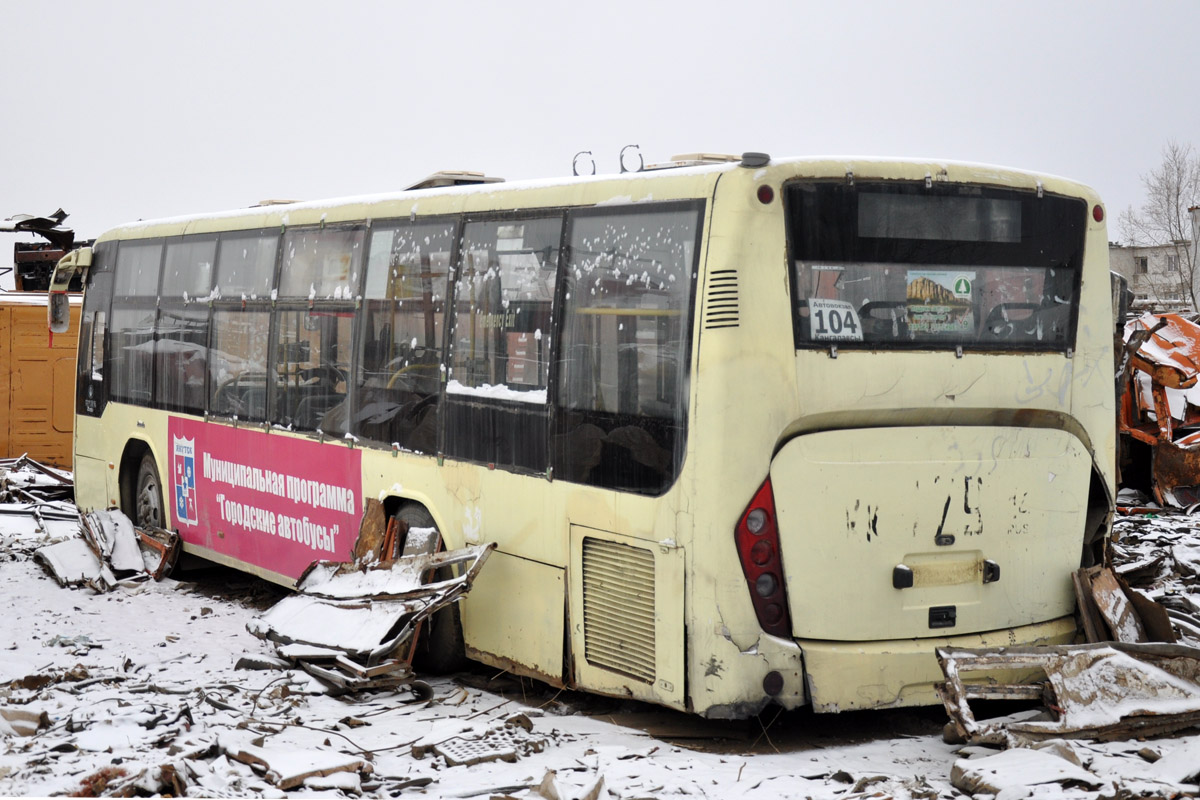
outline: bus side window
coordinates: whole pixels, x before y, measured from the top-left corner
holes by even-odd
[[[210,296],[213,308],[208,357],[209,412],[214,415],[259,421],[266,420],[267,355],[271,313],[269,303],[279,239],[278,231],[240,232],[221,235],[218,245],[215,286]]]
[[[537,218],[472,221],[464,227],[452,307],[446,393],[444,451],[448,456],[542,473],[547,468],[547,385],[551,311],[557,280],[562,224],[562,214]]]
[[[556,477],[600,486],[656,494],[666,491],[679,471],[685,442],[690,320],[699,227],[699,205],[680,205],[671,208],[607,209],[576,212],[571,218],[561,347],[557,373],[557,403],[551,454]]]
[[[445,309],[450,257],[457,226],[453,221],[376,223],[372,228],[368,250],[360,354],[350,412],[349,429],[355,436],[417,452],[434,453],[437,449],[437,411],[440,389]]]
[[[157,297],[163,245],[161,241],[127,241],[121,243],[117,252],[112,313],[110,319],[110,332],[107,371],[110,380],[109,390],[111,398],[146,407],[153,402],[153,355]]]
[[[93,262],[87,277],[87,285],[81,317],[80,344],[76,385],[76,410],[81,415],[100,416],[107,401],[105,377],[105,344],[108,327],[107,323],[112,301],[113,277],[113,265],[116,247],[115,243],[107,242],[94,247]]]
[[[167,244],[159,303],[159,312],[155,330],[155,365],[157,403],[165,408],[199,414],[205,407],[208,364],[207,341],[209,318],[207,303],[203,302],[211,290],[212,269],[215,259],[217,243],[215,237],[186,237]]]
[[[267,388],[270,407],[268,420],[295,430],[340,433],[346,432],[346,403],[349,387],[349,358],[352,351],[353,299],[358,283],[366,232],[362,227],[289,230],[284,236],[279,283],[279,309],[276,313],[274,364]]]

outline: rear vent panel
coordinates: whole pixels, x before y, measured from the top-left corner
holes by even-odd
[[[715,270],[709,275],[705,298],[704,319],[704,329],[739,327],[739,306],[738,275],[736,270]]]
[[[653,551],[586,536],[583,540],[582,565],[585,657],[590,664],[614,670],[646,682],[653,682],[655,675],[655,567]]]

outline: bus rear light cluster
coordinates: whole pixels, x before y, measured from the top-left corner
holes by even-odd
[[[783,580],[783,571],[771,482],[769,476],[758,489],[749,505],[741,516],[735,531],[735,540],[739,557],[759,623],[766,633],[783,637],[790,637],[790,625]]]

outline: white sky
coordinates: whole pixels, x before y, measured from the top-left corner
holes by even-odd
[[[1111,223],[1123,207],[1143,202],[1139,176],[1155,166],[1168,138],[1200,145],[1200,110],[1189,60],[1200,34],[1200,5],[1192,2],[786,2],[690,3],[434,2],[84,2],[63,0],[55,3],[4,3],[0,57],[0,217],[65,209],[79,237],[92,237],[123,221],[246,206],[267,198],[309,199],[398,189],[440,168],[466,168],[514,179],[568,175],[576,151],[593,150],[600,172],[616,172],[620,147],[637,143],[649,162],[677,153],[765,151],[777,156],[828,155],[920,156],[993,163],[1064,175],[1094,186],[1106,200]],[[13,235],[0,235],[0,268],[11,264]]]

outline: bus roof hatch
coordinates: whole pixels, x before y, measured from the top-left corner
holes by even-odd
[[[500,177],[488,176],[481,172],[477,172],[461,170],[444,170],[436,172],[417,182],[408,186],[405,190],[436,188],[451,186],[485,184],[505,181]]]
[[[727,154],[698,152],[671,156],[669,161],[665,162],[646,165],[645,170],[655,170],[725,163],[741,161],[742,157],[737,155]]]

